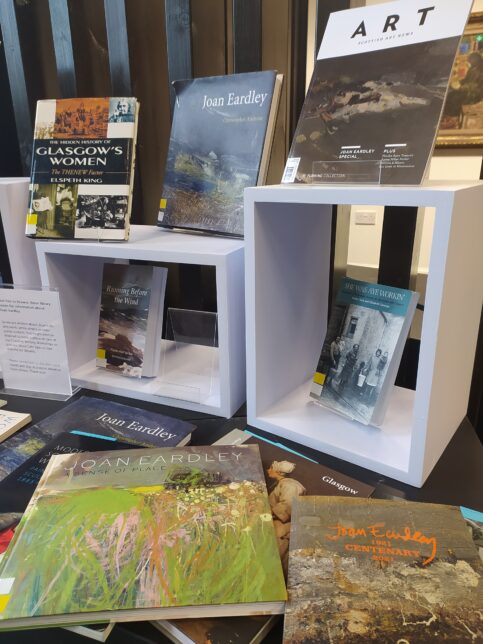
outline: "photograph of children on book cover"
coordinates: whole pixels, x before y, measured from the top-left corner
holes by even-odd
[[[366,424],[369,423],[376,403],[404,321],[403,316],[377,310],[358,305],[334,305],[326,336],[317,368],[317,372],[326,376],[320,396],[312,396],[329,407]]]

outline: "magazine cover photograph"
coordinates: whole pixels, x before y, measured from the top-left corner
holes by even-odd
[[[288,160],[301,159],[297,167],[286,165],[296,171],[292,179],[297,182],[344,181],[348,172],[353,180],[357,179],[358,164],[372,160],[381,161],[379,174],[373,177],[372,183],[411,184],[421,182],[433,143],[445,96],[447,79],[451,70],[457,39],[451,38],[317,61],[311,83],[299,121]],[[321,162],[331,162],[329,176],[318,176]]]

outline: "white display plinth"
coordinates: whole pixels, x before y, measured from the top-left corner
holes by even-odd
[[[35,288],[40,287],[41,283],[34,241],[25,236],[25,225],[28,206],[29,188],[29,178],[0,178],[0,211],[12,276],[12,280],[15,285]]]
[[[74,383],[91,389],[227,417],[231,417],[245,401],[244,263],[244,242],[239,240],[166,231],[154,226],[132,226],[129,242],[37,241],[36,245],[42,284],[59,289],[67,344],[68,357]],[[209,383],[201,382],[186,383],[188,401],[159,395],[161,373],[158,378],[129,378],[95,367],[103,263],[107,261],[126,261],[130,259],[151,262],[177,263],[214,266],[216,273],[218,328],[218,349],[189,344],[186,348],[186,363],[196,363],[196,373],[203,379],[203,363],[206,362],[206,378],[209,379],[210,396],[197,397],[196,391],[206,391]],[[163,365],[163,378],[169,377],[170,359],[167,351],[168,360]],[[176,367],[173,362],[173,375]]]
[[[247,411],[249,424],[409,484],[421,487],[466,414],[483,296],[483,212],[483,182],[449,184],[431,182],[417,187],[325,186],[291,185],[250,188],[245,191],[246,295],[247,331]],[[380,428],[368,427],[326,410],[309,399],[309,388],[326,332],[328,298],[332,204],[435,207],[436,212],[425,302],[416,392],[395,387],[385,419]]]

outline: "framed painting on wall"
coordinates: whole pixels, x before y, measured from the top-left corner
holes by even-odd
[[[468,24],[460,43],[450,79],[448,91],[436,143],[436,147],[483,147],[483,12],[471,14]]]

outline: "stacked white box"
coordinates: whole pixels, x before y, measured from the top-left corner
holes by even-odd
[[[245,190],[245,264],[247,335],[247,414],[251,425],[416,486],[422,485],[466,414],[483,296],[483,254],[481,248],[483,237],[483,182],[471,182],[451,184],[431,182],[422,186],[400,187],[286,185],[252,188]],[[395,387],[385,420],[380,428],[368,427],[337,415],[309,400],[309,387],[325,334],[327,315],[332,204],[407,206],[435,207],[436,213],[427,285],[416,392]]]

